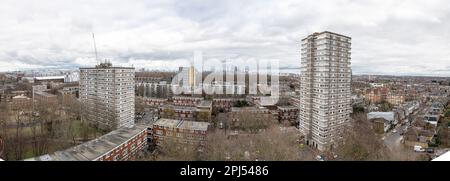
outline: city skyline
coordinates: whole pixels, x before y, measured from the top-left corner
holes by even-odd
[[[114,3],[101,1],[78,3],[59,1],[19,2],[13,1],[0,8],[0,21],[3,28],[0,39],[4,44],[0,45],[0,72],[7,71],[38,69],[73,69],[92,66],[96,64],[91,33],[96,34],[99,57],[112,59],[112,64],[157,70],[175,70],[180,66],[188,66],[194,51],[202,51],[206,58],[239,58],[276,59],[280,60],[282,71],[300,73],[298,63],[301,38],[314,32],[326,30],[334,32],[341,32],[352,37],[352,69],[354,74],[406,75],[421,76],[450,76],[449,45],[449,26],[444,23],[450,16],[448,8],[440,5],[446,2],[437,1],[380,2],[376,1],[303,1],[263,2],[255,1],[237,2],[227,1],[221,2],[209,1],[203,2],[157,1],[131,3],[119,1]]]

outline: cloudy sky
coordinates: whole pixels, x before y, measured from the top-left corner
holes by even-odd
[[[131,0],[38,0],[2,0],[0,4],[0,71],[51,68],[76,68],[82,66],[90,66],[96,64],[91,33],[95,32],[99,58],[109,58],[115,64],[164,70],[172,70],[189,63],[194,51],[202,51],[204,59],[213,58],[221,59],[234,58],[279,59],[282,67],[296,72],[300,62],[300,40],[312,32],[328,30],[352,37],[352,67],[355,74],[428,75],[450,76],[450,4],[443,0],[404,1],[354,0],[319,0],[309,1],[291,0],[273,1],[250,0],[240,1],[160,0],[135,1]]]

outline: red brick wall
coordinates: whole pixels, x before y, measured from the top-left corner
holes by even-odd
[[[146,138],[147,134],[147,131],[145,130],[128,141],[127,142],[112,150],[107,154],[98,160],[101,161],[114,161],[114,159],[118,154],[119,156],[119,160],[129,160],[135,157],[138,152],[143,149],[146,144],[147,140]],[[133,145],[136,147],[133,151],[132,149]],[[127,152],[127,154],[124,153]]]
[[[159,137],[163,137],[164,138],[169,137],[179,140],[177,141],[188,140],[193,140],[198,142],[202,141],[202,140],[206,142],[206,138],[207,132],[205,131],[199,131],[195,130],[192,134],[190,130],[181,130],[177,128],[176,129],[166,128],[156,127],[158,126],[154,125],[152,131],[153,129],[153,142],[158,143]],[[170,136],[167,135],[167,133],[169,129],[172,131],[172,135]],[[162,135],[158,135],[157,132],[159,131],[157,130],[162,131]],[[181,133],[181,137],[177,137],[177,133]]]

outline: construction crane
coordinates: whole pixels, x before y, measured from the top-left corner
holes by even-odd
[[[99,64],[98,59],[98,57],[96,45],[95,36],[93,32],[92,34],[94,46],[95,58],[97,64]]]

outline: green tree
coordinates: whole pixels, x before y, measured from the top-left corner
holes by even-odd
[[[365,111],[364,107],[360,105],[353,105],[353,113],[355,114],[356,113],[360,113]]]
[[[447,110],[445,114],[445,117],[450,117],[450,110]]]
[[[248,106],[248,105],[247,101],[243,100],[239,100],[234,103],[234,107],[243,107]]]

